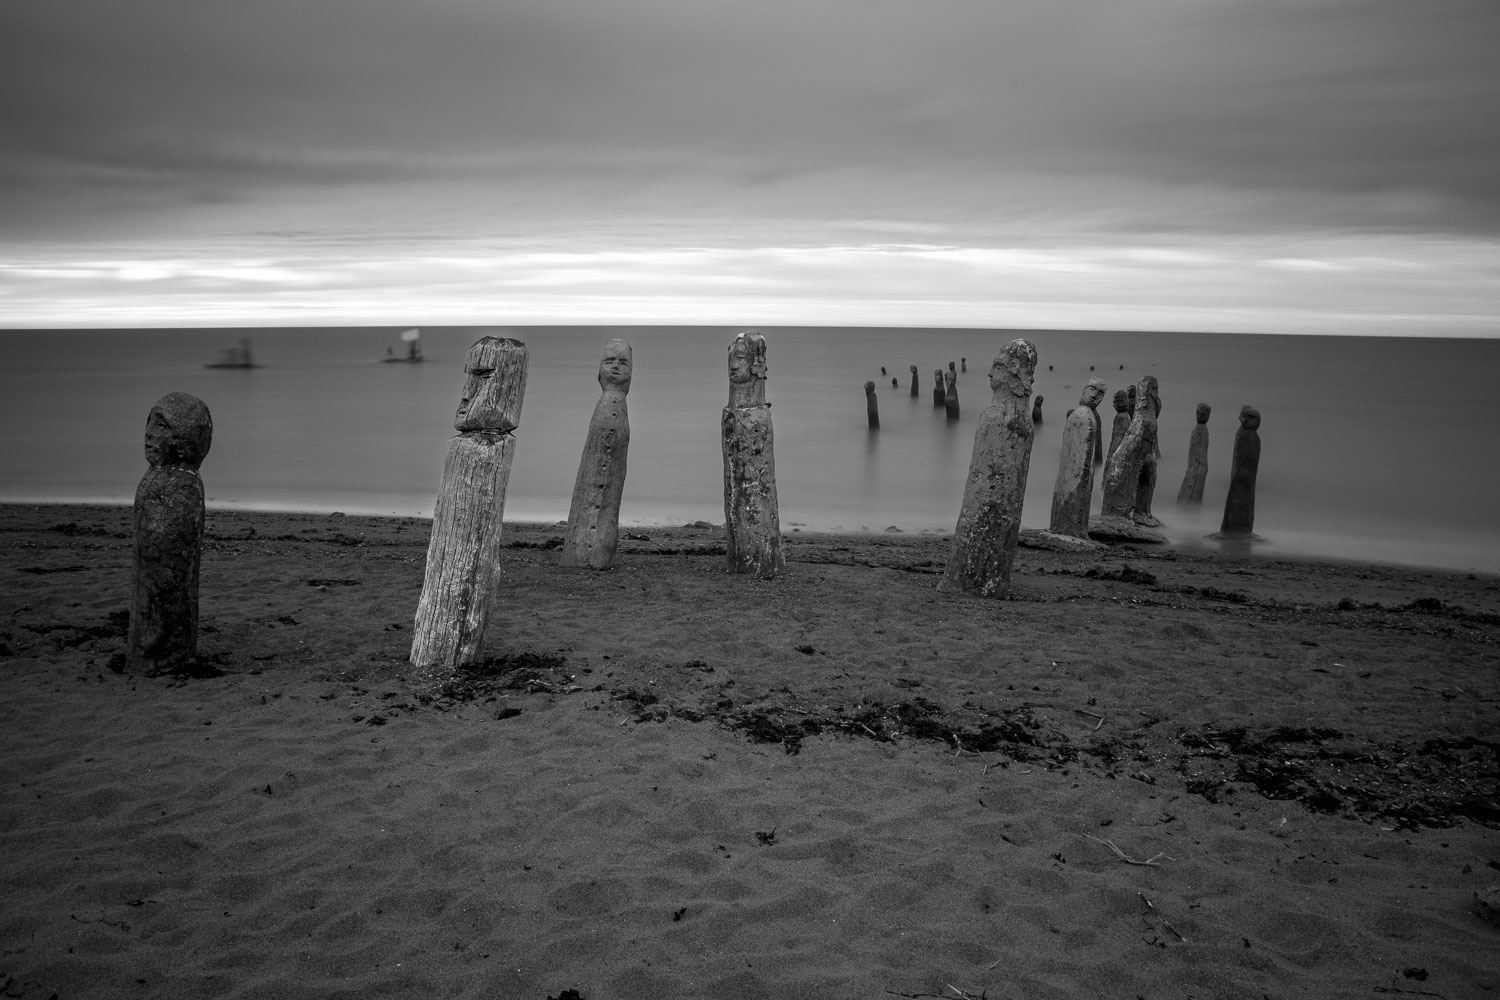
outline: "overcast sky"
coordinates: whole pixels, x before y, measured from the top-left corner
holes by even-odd
[[[1500,2],[1474,0],[377,0],[53,0],[0,5],[0,326],[625,323],[834,324],[1500,335]]]

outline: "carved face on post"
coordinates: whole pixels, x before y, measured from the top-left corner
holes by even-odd
[[[454,428],[461,432],[484,430],[506,432],[514,430],[518,424],[520,393],[510,391],[496,375],[502,367],[502,355],[511,348],[524,346],[517,341],[487,335],[475,342],[468,351],[465,362],[465,382],[460,403],[455,415]]]
[[[1205,403],[1198,403],[1196,409],[1196,422],[1199,424],[1206,424],[1210,418],[1211,408],[1209,404]]]
[[[174,392],[163,396],[153,407],[148,416],[145,433],[145,453],[149,466],[161,468],[180,468],[196,471],[210,450],[212,435],[212,420],[208,408],[199,398],[186,393]]]
[[[1022,398],[1029,396],[1033,385],[1037,356],[1035,346],[1023,339],[1017,339],[1006,345],[993,361],[989,374],[989,381],[997,401],[1005,393]]]
[[[633,374],[633,352],[630,343],[620,339],[612,339],[607,344],[599,367],[598,380],[601,388],[607,390],[613,389],[622,392],[629,392]]]
[[[1113,399],[1113,406],[1117,413],[1128,413],[1130,410],[1130,401],[1129,394],[1126,389],[1116,390]]]
[[[1107,384],[1104,380],[1097,378],[1091,378],[1084,388],[1080,397],[1080,404],[1096,410],[1102,400],[1107,389]]]
[[[1261,422],[1261,416],[1256,408],[1249,405],[1243,405],[1239,417],[1241,427],[1247,430],[1258,430]]]
[[[747,331],[738,335],[729,347],[728,366],[730,386],[729,403],[730,407],[740,407],[765,405],[765,384],[767,373],[767,352],[765,337],[757,331]]]
[[[1153,376],[1143,376],[1138,383],[1135,402],[1137,412],[1153,419],[1159,415],[1161,407],[1159,396],[1158,380]]]

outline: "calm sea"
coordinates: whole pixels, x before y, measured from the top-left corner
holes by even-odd
[[[1175,544],[1209,547],[1222,513],[1238,409],[1247,402],[1263,413],[1256,521],[1257,553],[1319,555],[1500,572],[1500,522],[1497,518],[1500,341],[1007,330],[762,328],[769,342],[769,382],[783,528],[948,531],[956,521],[977,417],[988,401],[988,361],[1014,336],[1031,338],[1041,355],[1034,391],[1046,400],[1031,460],[1024,523],[1046,527],[1065,417],[1091,373],[1109,380],[1111,392],[1149,373],[1161,380],[1161,461],[1155,510]],[[211,506],[431,516],[462,377],[462,360],[476,328],[424,328],[422,364],[382,364],[388,347],[399,347],[396,329],[281,329],[0,331],[5,361],[0,377],[0,499],[129,502],[145,468],[141,433],[152,402],[168,391],[186,391],[205,399],[216,421],[212,450],[202,470]],[[726,350],[738,328],[537,327],[496,330],[527,342],[532,359],[505,515],[512,520],[563,520],[598,387],[594,375],[607,339],[622,335],[634,346],[635,378],[629,401],[632,436],[622,521],[642,525],[723,520],[718,417],[727,397]],[[1198,511],[1175,506],[1197,402],[1213,406],[1207,499]],[[962,419],[951,424],[932,403],[933,370],[967,357],[959,382]],[[219,370],[204,365],[242,337],[250,338],[259,369]],[[868,378],[878,384],[881,429],[868,431],[863,386]],[[909,396],[909,365],[918,366],[918,396]],[[1106,434],[1113,411],[1101,405]]]

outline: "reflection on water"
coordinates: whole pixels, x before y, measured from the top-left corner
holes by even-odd
[[[1036,429],[1023,520],[1028,527],[1046,527],[1064,420],[1093,367],[1115,390],[1148,373],[1158,376],[1164,404],[1160,421],[1161,463],[1155,510],[1174,544],[1208,547],[1221,519],[1237,412],[1248,402],[1264,415],[1254,551],[1321,554],[1500,570],[1500,527],[1487,511],[1500,483],[1491,435],[1500,422],[1500,396],[1487,384],[1500,367],[1500,342],[925,329],[819,330],[771,328],[766,332],[782,520],[816,528],[953,530],[978,417],[989,400],[985,361],[1018,334],[1034,341],[1042,359],[1034,391],[1047,397],[1046,418]],[[130,499],[144,468],[142,433],[149,406],[166,391],[189,391],[209,403],[216,437],[203,471],[212,504],[430,515],[473,329],[424,329],[424,364],[381,364],[396,329],[0,332],[7,363],[0,375],[0,498]],[[622,517],[631,524],[722,521],[722,468],[718,424],[727,391],[725,353],[733,328],[532,328],[499,331],[527,342],[532,357],[506,511],[512,519],[563,519],[594,402],[599,351],[613,335],[632,341],[635,355],[630,466]],[[1205,505],[1195,509],[1174,506],[1198,401],[1213,406]],[[972,363],[957,378],[963,418],[953,423],[932,399],[930,373],[965,355]],[[250,337],[260,369],[206,370],[220,345]],[[867,428],[864,381],[876,380],[882,427]],[[918,396],[878,375],[882,364],[896,374],[919,368]],[[1400,385],[1399,408],[1371,389]]]

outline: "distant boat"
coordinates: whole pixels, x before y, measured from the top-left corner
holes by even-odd
[[[405,331],[400,334],[400,339],[405,346],[404,353],[398,354],[393,347],[387,347],[387,356],[381,360],[386,363],[414,363],[423,361],[420,343],[420,329],[414,328]]]
[[[219,357],[216,361],[209,363],[204,367],[216,369],[248,369],[258,367],[252,360],[250,341],[246,338],[240,341],[238,345],[221,350]]]

